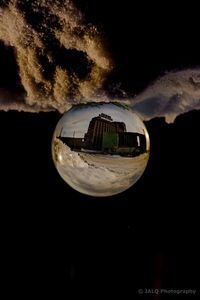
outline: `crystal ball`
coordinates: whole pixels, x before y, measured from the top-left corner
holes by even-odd
[[[111,196],[123,192],[135,184],[142,175],[148,163],[150,146],[149,136],[146,128],[143,122],[136,113],[128,107],[117,102],[102,103],[93,103],[89,103],[76,105],[63,114],[56,127],[53,135],[52,144],[52,155],[55,166],[58,172],[65,182],[77,191],[81,193],[96,197],[102,197]]]

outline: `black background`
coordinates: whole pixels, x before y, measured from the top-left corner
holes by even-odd
[[[143,176],[135,185],[125,192],[113,197],[99,199],[80,194],[67,186],[57,173],[51,157],[51,142],[53,131],[61,115],[56,112],[35,114],[11,111],[0,113],[1,145],[0,149],[1,195],[3,270],[8,294],[13,291],[28,295],[50,295],[54,292],[58,299],[70,299],[76,296],[97,298],[100,294],[101,298],[120,296],[124,299],[139,297],[137,289],[144,288],[198,289],[199,258],[198,249],[198,237],[199,217],[198,210],[199,188],[199,111],[193,111],[178,117],[173,124],[166,124],[164,118],[159,118],[146,122],[151,141],[151,153],[148,166]],[[140,6],[128,1],[117,3],[113,1],[77,1],[77,5],[85,12],[87,21],[97,24],[103,32],[107,47],[113,57],[115,67],[105,84],[108,89],[116,83],[121,82],[121,88],[131,93],[138,93],[153,80],[167,70],[199,66],[198,20],[195,16],[195,7],[183,7],[176,9],[172,5],[161,3],[159,7],[140,2]],[[13,91],[21,89],[13,51],[1,44],[0,73],[1,86],[9,87]],[[153,298],[156,295],[145,295]]]

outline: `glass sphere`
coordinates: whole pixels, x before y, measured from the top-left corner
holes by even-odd
[[[148,133],[144,124],[140,118],[128,107],[116,102],[111,103],[94,103],[82,104],[74,106],[61,117],[55,129],[52,141],[52,154],[54,163],[57,170],[66,183],[76,190],[84,194],[97,197],[103,197],[117,194],[126,190],[134,184],[140,178],[144,171],[148,162],[150,145]]]

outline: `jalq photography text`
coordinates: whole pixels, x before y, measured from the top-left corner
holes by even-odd
[[[196,295],[197,293],[198,292],[194,289],[152,289],[144,288],[142,289],[138,289],[138,294],[158,294],[156,295],[165,294],[170,294],[179,295],[183,294],[188,295]]]

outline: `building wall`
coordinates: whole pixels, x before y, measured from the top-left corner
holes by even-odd
[[[113,122],[111,118],[108,115],[109,119],[102,118],[100,114],[98,117],[93,118],[90,122],[87,133],[86,133],[84,138],[86,147],[94,149],[100,149],[102,148],[103,134],[105,132],[117,132],[115,133],[121,132],[125,132],[126,130],[126,126],[124,122]]]
[[[76,149],[78,150],[84,147],[84,142],[83,138],[79,138],[65,137],[59,137],[59,139],[69,147],[72,149]]]
[[[82,148],[94,150],[104,151],[110,153],[129,153],[130,155],[134,155],[134,153],[140,154],[146,152],[146,139],[144,134],[137,133],[133,132],[126,132],[126,126],[124,122],[114,122],[110,116],[106,116],[105,114],[102,114],[97,117],[95,117],[90,121],[87,132],[84,137],[84,138],[60,137],[59,138],[72,149],[76,150],[80,150]]]

